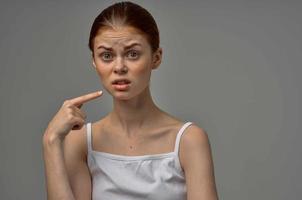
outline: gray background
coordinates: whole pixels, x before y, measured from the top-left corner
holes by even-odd
[[[302,1],[140,1],[139,3],[151,12],[159,25],[163,55],[163,61],[159,69],[152,72],[151,91],[156,104],[166,111],[186,121],[193,121],[208,132],[212,148],[217,186],[220,199],[226,200],[259,199],[268,200],[301,199],[301,170],[302,166],[301,155],[301,113],[301,92],[302,14]],[[0,2],[0,5],[0,132],[0,199],[6,200],[17,199],[46,199],[46,194],[41,140],[44,130],[65,99],[82,95],[102,88],[99,78],[92,66],[90,55],[87,45],[90,28],[94,19],[101,10],[110,5],[112,1],[20,1]],[[96,121],[112,109],[111,97],[106,91],[102,97],[86,104],[83,109],[88,115],[87,121]]]

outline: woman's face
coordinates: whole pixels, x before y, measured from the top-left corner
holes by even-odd
[[[130,99],[144,91],[149,84],[152,69],[154,69],[158,67],[161,61],[162,50],[159,47],[158,51],[152,54],[151,47],[146,38],[146,37],[134,28],[129,26],[124,26],[117,29],[106,28],[100,29],[94,40],[94,45],[93,64],[96,69],[104,87],[108,92],[116,98],[123,99]],[[127,86],[117,86],[112,83],[115,79],[127,79],[131,81]]]

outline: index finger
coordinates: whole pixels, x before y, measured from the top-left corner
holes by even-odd
[[[91,100],[96,98],[102,95],[103,92],[102,91],[98,91],[96,92],[90,93],[85,95],[74,98],[69,100],[71,103],[72,104],[76,106],[82,105],[84,103]]]

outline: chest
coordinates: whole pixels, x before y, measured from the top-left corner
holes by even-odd
[[[134,137],[130,138],[126,136],[126,134],[113,130],[109,131],[105,129],[97,128],[92,128],[92,149],[95,151],[105,152],[113,154],[132,156],[148,155],[155,154],[159,154],[173,152],[174,150],[178,127],[174,126],[172,127],[168,127],[155,130],[143,130]]]

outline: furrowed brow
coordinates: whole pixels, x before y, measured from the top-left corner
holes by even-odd
[[[125,49],[129,49],[132,48],[132,47],[137,45],[138,46],[143,46],[139,43],[134,43],[130,45],[125,47]]]
[[[139,43],[134,43],[130,45],[125,47],[126,50],[132,48],[134,46],[138,45],[139,46],[143,46]],[[103,45],[101,45],[96,49],[98,49],[102,48],[110,51],[114,50],[110,47],[107,47]]]

